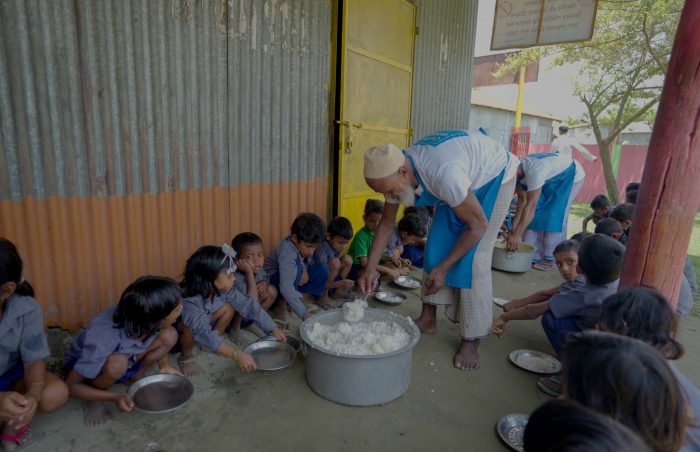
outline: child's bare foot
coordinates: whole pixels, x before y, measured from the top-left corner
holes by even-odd
[[[195,376],[203,373],[203,369],[199,365],[194,357],[182,357],[178,358],[178,363],[184,375],[187,377]]]
[[[480,339],[470,340],[465,340],[463,339],[457,352],[454,357],[454,367],[461,370],[477,370],[480,366],[478,351],[478,347],[480,343]]]
[[[112,416],[107,409],[105,405],[102,401],[89,401],[84,407],[84,421],[85,425],[90,426],[95,426],[103,424],[108,422],[112,420]]]
[[[317,305],[324,310],[327,310],[335,308],[335,307],[330,301],[327,295],[323,295],[325,296],[320,297],[316,302]]]

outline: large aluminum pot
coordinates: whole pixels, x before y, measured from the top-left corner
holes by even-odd
[[[355,406],[368,406],[385,404],[396,399],[405,393],[410,385],[411,375],[412,350],[419,340],[420,334],[418,328],[407,318],[381,309],[367,308],[362,321],[379,321],[396,322],[406,330],[411,337],[409,344],[394,352],[381,355],[348,355],[335,353],[312,343],[308,334],[315,323],[319,322],[324,325],[330,325],[343,321],[342,311],[338,309],[316,314],[302,324],[300,331],[307,353],[307,368],[306,372],[307,382],[312,390],[324,398],[344,405]]]
[[[493,251],[492,264],[492,268],[508,272],[513,272],[520,273],[529,271],[532,264],[532,259],[536,248],[526,243],[521,243],[516,252],[508,252],[505,247],[505,243],[497,242]]]

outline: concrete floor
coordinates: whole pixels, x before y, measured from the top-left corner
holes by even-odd
[[[274,373],[243,374],[227,360],[203,353],[198,357],[208,373],[193,379],[195,390],[194,398],[182,409],[168,414],[116,413],[113,421],[104,426],[88,428],[83,425],[81,403],[73,400],[57,413],[38,416],[33,425],[45,437],[31,450],[44,451],[218,451],[231,450],[254,451],[333,451],[337,450],[388,451],[500,451],[507,450],[495,433],[495,422],[507,413],[528,413],[550,398],[539,392],[535,385],[538,376],[521,370],[510,364],[506,356],[513,350],[523,348],[550,351],[548,344],[537,320],[509,323],[506,338],[489,337],[481,345],[482,369],[474,372],[457,371],[452,366],[452,356],[458,341],[458,329],[441,315],[438,334],[423,335],[413,353],[412,382],[407,394],[384,407],[350,408],[327,401],[310,390],[305,381],[305,362],[299,359],[291,368]],[[531,272],[521,275],[494,272],[494,295],[505,298],[521,296],[544,287],[551,287],[560,283],[558,272]],[[686,355],[677,366],[700,385],[700,318],[694,313],[681,322],[681,340],[687,348]],[[406,315],[416,316],[421,308],[416,290],[402,306],[394,308],[373,304]]]

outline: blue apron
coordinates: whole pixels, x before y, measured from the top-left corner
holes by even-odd
[[[533,219],[527,228],[535,231],[552,232],[554,233],[563,231],[563,223],[576,172],[575,163],[572,163],[567,169],[555,176],[545,181],[538,201]],[[552,153],[543,153],[527,156],[542,159],[557,156],[560,154]],[[525,190],[527,187],[521,184]]]
[[[453,249],[455,244],[467,226],[462,220],[457,217],[452,208],[429,192],[422,181],[411,156],[404,151],[410,162],[416,177],[423,190],[422,195],[416,197],[416,206],[435,206],[434,216],[425,248],[424,259],[424,271],[428,273],[445,259]],[[446,285],[452,287],[470,289],[472,284],[472,269],[473,261],[479,241],[448,271],[446,278]],[[509,155],[507,154],[506,165],[499,175],[473,193],[479,201],[486,217],[489,222],[508,163]]]

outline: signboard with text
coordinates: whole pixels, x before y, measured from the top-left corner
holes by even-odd
[[[497,0],[491,44],[491,50],[498,50],[590,40],[593,32],[598,0]]]

